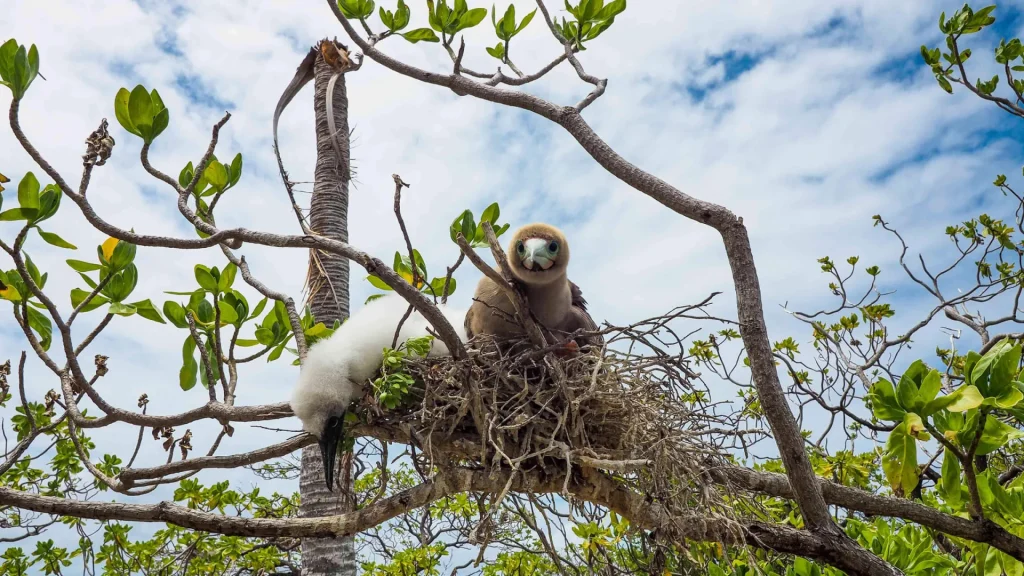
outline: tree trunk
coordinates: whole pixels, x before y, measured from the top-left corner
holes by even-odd
[[[342,158],[338,158],[330,134],[326,104],[328,83],[335,71],[324,61],[323,52],[317,51],[314,70],[314,104],[316,120],[317,152],[315,179],[309,216],[310,227],[315,233],[333,239],[347,242],[348,190],[350,179],[348,108],[344,73],[337,79],[333,88],[332,103],[337,140]],[[336,320],[343,321],[349,315],[349,263],[347,259],[311,250],[308,281],[311,312],[316,321],[330,325]],[[300,516],[312,517],[338,514],[350,510],[345,492],[351,491],[351,462],[344,458],[338,474],[347,490],[329,492],[325,486],[324,470],[318,446],[312,445],[303,449],[300,482]],[[307,539],[302,542],[302,576],[341,575],[356,575],[354,538],[348,537],[341,539]]]

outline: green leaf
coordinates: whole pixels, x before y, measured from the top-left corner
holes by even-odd
[[[144,318],[164,325],[166,323],[160,313],[149,299],[145,300],[133,303],[130,306],[134,307],[139,315]]]
[[[226,168],[219,161],[211,160],[203,173],[205,177],[216,190],[223,190],[228,182],[229,176]]]
[[[36,228],[37,231],[44,241],[54,246],[67,249],[76,250],[77,247],[69,243],[56,234],[43,231],[42,229]]]
[[[905,375],[900,380],[896,388],[896,395],[899,401],[899,405],[906,411],[914,411],[919,410],[924,406],[920,396],[916,383]]]
[[[493,227],[497,224],[497,220],[500,215],[500,209],[497,202],[495,202],[486,207],[481,216],[481,222],[489,222]]]
[[[194,268],[194,274],[197,282],[203,289],[212,293],[218,291],[218,281],[214,277],[209,268],[198,263]]]
[[[74,308],[77,308],[92,292],[77,288],[71,290],[71,303]],[[109,300],[103,296],[97,294],[89,303],[88,305],[82,308],[81,312],[83,313],[92,311],[109,302]]]
[[[1011,387],[1004,392],[1001,396],[995,399],[995,403],[998,407],[1006,409],[1013,408],[1024,398],[1024,394],[1017,387]]]
[[[273,349],[268,356],[267,361],[268,363],[276,360],[280,357],[283,352],[285,347],[285,343],[283,343]]]
[[[225,301],[220,299],[218,302],[218,308],[220,315],[221,322],[227,324],[233,324],[238,321],[238,314],[234,307]]]
[[[114,314],[124,316],[126,317],[134,314],[138,311],[133,306],[117,302],[111,302],[108,310],[108,314]]]
[[[466,210],[463,215],[461,226],[461,231],[467,242],[479,241],[480,239],[476,237],[477,230],[477,226],[474,220],[472,212]]]
[[[445,296],[444,292],[445,277],[434,278],[430,283],[429,288],[424,290],[439,298]],[[448,291],[447,295],[449,296],[455,293],[457,284],[456,280],[453,276],[449,282]]]
[[[7,85],[11,85],[14,79],[14,61],[18,48],[18,44],[15,39],[10,39],[0,46],[0,77]]]
[[[988,397],[998,396],[1002,389],[997,394],[992,388],[992,378],[998,372],[996,383],[1000,389],[1009,384],[1005,377],[1008,370],[1005,365],[1001,366],[997,372],[996,367],[1001,365],[1003,358],[1011,352],[1013,348],[1017,348],[1015,355],[1018,362],[1020,357],[1020,347],[1014,347],[1010,341],[1002,340],[977,361],[970,373],[970,382],[978,387],[983,396]]]
[[[485,47],[485,49],[489,55],[499,60],[504,60],[504,44],[500,42],[493,48],[489,47]]]
[[[917,460],[916,439],[907,432],[905,423],[900,423],[890,434],[882,458],[882,467],[891,489],[908,496],[918,484]]]
[[[249,314],[248,320],[259,316],[263,311],[267,303],[268,298],[264,297],[257,305],[250,315]]]
[[[936,75],[936,79],[941,88],[948,93],[952,95],[953,91],[952,86],[945,76],[940,75]]]
[[[165,108],[154,116],[153,122],[151,139],[155,139],[157,137],[166,129],[169,124],[169,110]]]
[[[989,389],[986,396],[995,397],[1001,397],[1005,392],[1011,388],[1019,367],[1021,356],[1021,346],[1018,344],[1010,346],[1007,346],[1003,352],[999,355],[997,360],[992,367],[989,383]]]
[[[236,153],[236,154],[231,163],[229,169],[229,187],[235,186],[239,181],[242,174],[243,162],[243,158],[241,153]]]
[[[27,172],[18,185],[18,199],[21,210],[30,217],[33,217],[40,206],[40,184],[32,172]]]
[[[207,299],[202,299],[197,304],[195,311],[195,317],[197,322],[209,326],[215,319],[215,312],[212,304]]]
[[[27,308],[27,317],[30,328],[37,334],[41,348],[46,352],[52,343],[52,324],[50,318],[44,315],[34,308]]]
[[[138,131],[139,135],[147,142],[151,142],[153,129],[153,118],[154,114],[151,94],[141,85],[137,85],[132,91],[129,96],[128,105],[128,111],[132,123]]]
[[[405,3],[403,0],[399,0],[394,17],[393,25],[390,29],[395,32],[404,28],[409,24],[411,16],[411,10]]]
[[[982,435],[978,443],[976,454],[982,456],[1002,447],[1009,441],[1024,437],[1024,432],[1004,423],[994,416],[990,414],[986,419]],[[963,446],[969,446],[973,442],[976,426],[972,426],[957,434],[957,438]]]
[[[191,335],[187,336],[183,345],[182,353],[183,365],[179,372],[179,384],[182,389],[186,391],[190,390],[196,385],[199,366],[194,357],[196,349],[196,345]]]
[[[242,339],[236,339],[235,344],[240,347],[250,347],[255,346],[260,344],[258,340]]]
[[[164,303],[163,310],[164,314],[171,323],[178,328],[187,328],[188,326],[185,309],[178,303],[173,301],[167,301]]]
[[[892,385],[888,380],[883,379],[879,379],[871,388],[868,393],[867,398],[871,403],[872,410],[874,415],[878,420],[889,421],[903,421],[906,411],[900,407],[899,403]]]
[[[431,42],[440,42],[440,40],[432,30],[428,28],[420,28],[399,34],[404,38],[411,43],[416,43],[420,41]]]
[[[947,448],[944,451],[944,456],[941,471],[941,480],[938,487],[941,494],[946,503],[954,507],[958,507],[962,499],[961,488],[962,484],[961,475],[961,464],[957,457]]]
[[[389,291],[394,290],[382,280],[378,277],[374,275],[370,275],[365,278],[374,286],[374,287],[383,290]]]
[[[221,273],[217,286],[221,292],[226,292],[230,290],[232,286],[236,276],[238,268],[234,263],[229,263]]]
[[[533,11],[528,14],[524,18],[520,23],[513,34],[513,36],[517,34],[523,30],[532,20],[537,10],[538,9],[534,9]]]
[[[115,116],[121,126],[130,133],[141,137],[142,135],[132,122],[129,109],[130,92],[125,88],[121,88],[116,95],[114,104],[115,112]]]
[[[929,440],[930,436],[926,433],[923,421],[920,415],[911,412],[907,412],[904,418],[904,422],[907,433],[915,438],[925,441]]]
[[[0,221],[8,221],[29,220],[35,217],[36,211],[34,210],[30,210],[26,211],[20,208],[14,208],[0,213]]]
[[[919,397],[922,402],[927,403],[933,400],[941,389],[942,382],[940,373],[933,369],[926,374],[922,380],[919,390]]]
[[[951,412],[963,412],[976,408],[981,405],[984,399],[977,387],[970,385],[963,385],[951,394],[937,398],[928,403],[921,412],[922,416],[928,416],[942,409],[945,409]]]

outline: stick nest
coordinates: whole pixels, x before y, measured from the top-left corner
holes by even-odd
[[[457,465],[540,473],[549,479],[564,479],[563,495],[572,479],[595,473],[608,475],[631,490],[662,504],[672,518],[732,518],[735,501],[705,475],[708,469],[724,461],[724,444],[736,437],[737,423],[715,416],[705,401],[708,395],[683,356],[653,350],[647,354],[635,353],[637,342],[630,342],[625,351],[591,349],[567,355],[530,349],[526,342],[499,346],[490,341],[471,342],[469,357],[458,360],[449,357],[408,360],[405,368],[416,379],[415,399],[394,410],[369,410],[367,424],[401,428],[412,439],[433,466]],[[609,344],[634,339],[627,333],[611,337]]]

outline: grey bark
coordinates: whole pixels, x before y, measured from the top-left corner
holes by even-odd
[[[335,83],[332,96],[332,106],[338,133],[336,137],[343,158],[338,158],[331,138],[326,111],[327,85],[334,72],[318,50],[314,68],[314,105],[316,118],[317,158],[309,221],[312,232],[344,243],[348,241],[347,218],[350,180],[348,110],[345,76],[341,75]],[[345,258],[311,249],[309,267],[310,309],[315,320],[330,325],[336,320],[342,321],[349,315],[349,260]],[[347,511],[345,491],[328,491],[325,484],[324,471],[318,446],[314,445],[303,448],[300,481],[300,517],[337,515]],[[302,543],[303,576],[354,575],[356,571],[354,539],[350,536],[336,539],[305,539]],[[341,469],[341,478],[352,478]]]

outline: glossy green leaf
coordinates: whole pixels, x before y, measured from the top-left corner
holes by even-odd
[[[370,275],[365,278],[374,286],[374,287],[383,290],[389,291],[394,290],[382,280],[378,277],[374,275]]]
[[[199,365],[195,358],[196,345],[191,335],[187,336],[183,345],[182,353],[183,365],[179,372],[179,384],[182,389],[186,391],[191,389],[196,385],[199,367]]]
[[[944,500],[951,506],[956,507],[961,503],[961,491],[962,483],[961,474],[962,468],[959,460],[948,448],[944,450],[943,461],[941,471],[941,480],[938,487]]]
[[[887,380],[883,379],[879,379],[871,388],[868,393],[867,398],[871,403],[872,410],[874,415],[878,420],[889,421],[902,421],[905,415],[906,411],[902,408],[897,400],[895,392],[891,383]]]
[[[173,301],[166,301],[163,306],[163,311],[168,320],[177,328],[187,328],[188,326],[185,309],[178,303]]]
[[[230,290],[234,282],[238,269],[234,263],[229,263],[221,273],[218,282],[218,287],[221,292],[226,292]]]
[[[114,314],[127,317],[136,313],[138,311],[133,306],[118,302],[111,302],[108,310],[108,314]]]
[[[917,485],[918,480],[916,439],[907,432],[905,423],[900,423],[890,434],[882,458],[882,467],[888,482],[892,489],[905,495],[909,495]]]
[[[28,323],[33,332],[35,332],[38,338],[40,346],[44,351],[48,351],[52,341],[52,324],[50,318],[46,316],[34,308],[30,307],[26,308]]]
[[[214,277],[208,267],[201,265],[196,265],[194,268],[194,272],[195,278],[200,287],[209,292],[217,292],[218,288],[218,281]]]
[[[121,88],[116,95],[114,104],[115,112],[115,116],[121,126],[128,132],[137,136],[142,136],[141,132],[136,128],[131,119],[129,108],[130,92],[125,88]]]
[[[141,85],[137,85],[130,93],[128,103],[128,110],[132,123],[138,131],[142,138],[148,142],[152,139],[154,113],[153,108],[152,98],[149,92]]]
[[[223,324],[233,324],[238,321],[239,317],[237,312],[234,307],[224,300],[220,300],[218,303],[218,310],[220,314],[220,319]]]
[[[18,185],[18,197],[19,205],[24,213],[28,214],[30,210],[38,210],[40,197],[40,184],[32,172],[27,172]]]
[[[964,412],[971,409],[976,408],[981,405],[984,399],[977,388],[972,385],[964,385],[949,395],[940,397],[928,403],[921,412],[923,416],[928,416],[941,409],[945,409],[951,412]]]
[[[71,290],[71,301],[72,307],[77,308],[91,293],[91,291],[87,291],[77,288]],[[81,309],[81,313],[89,312],[98,308],[109,302],[108,299],[101,295],[97,294],[86,306]]]
[[[440,40],[434,32],[428,28],[420,28],[399,34],[404,38],[411,43],[416,43],[421,41],[428,42],[440,42]]]
[[[77,247],[61,238],[60,236],[54,233],[45,232],[44,230],[37,228],[37,231],[42,239],[49,244],[61,248],[77,250]]]
[[[133,303],[130,306],[134,307],[139,316],[152,321],[162,324],[166,323],[164,319],[149,299]]]

